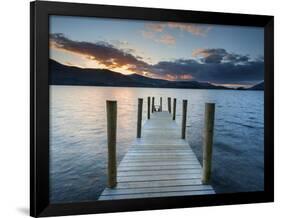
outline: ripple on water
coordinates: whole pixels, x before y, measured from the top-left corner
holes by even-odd
[[[106,184],[106,166],[107,160],[105,99],[116,99],[118,103],[117,157],[119,163],[126,152],[131,143],[135,139],[136,127],[137,98],[145,98],[149,96],[154,96],[157,104],[161,95],[163,99],[163,107],[167,109],[166,98],[172,96],[178,99],[177,115],[181,115],[181,99],[188,99],[188,123],[192,124],[187,129],[190,144],[201,161],[202,153],[202,136],[204,121],[204,102],[216,102],[216,113],[214,143],[214,156],[213,160],[214,170],[213,176],[215,189],[219,192],[247,191],[258,190],[263,188],[263,160],[263,92],[250,92],[219,90],[200,90],[168,89],[92,87],[70,86],[51,86],[51,100],[50,108],[51,112],[50,145],[50,166],[51,202],[56,203],[91,201],[98,199]],[[143,117],[146,118],[146,101],[145,99]],[[176,121],[180,124],[182,116],[177,116]]]

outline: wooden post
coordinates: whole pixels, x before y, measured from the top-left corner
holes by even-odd
[[[148,105],[147,112],[147,119],[150,119],[150,98],[149,96],[147,100],[148,100],[147,107]]]
[[[113,188],[116,186],[117,182],[117,173],[116,154],[116,136],[117,116],[117,102],[115,101],[106,101],[107,117],[107,131],[108,151],[108,186],[109,188]]]
[[[186,137],[186,127],[187,111],[187,100],[183,100],[182,115],[182,130],[181,135],[182,139],[185,139]]]
[[[171,99],[172,98],[168,97],[168,112],[171,113]]]
[[[174,98],[173,105],[173,120],[175,120],[176,114],[176,98]]]
[[[160,97],[160,112],[162,112],[162,97]]]
[[[154,113],[155,109],[154,99],[156,98],[152,97],[152,113]]]
[[[202,182],[203,184],[207,184],[210,182],[211,174],[212,154],[213,138],[214,128],[215,108],[215,104],[213,103],[206,103],[205,106],[205,120],[203,146],[203,167]]]
[[[138,100],[138,113],[137,117],[138,115],[137,120],[137,138],[140,138],[141,137],[141,133],[142,117],[142,112],[143,104],[143,100],[144,99],[140,98]]]

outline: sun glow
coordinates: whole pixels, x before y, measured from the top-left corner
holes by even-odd
[[[130,75],[136,73],[134,71],[130,70],[129,70],[127,66],[121,66],[123,67],[112,68],[109,70],[113,70],[113,71],[121,73],[125,75]]]

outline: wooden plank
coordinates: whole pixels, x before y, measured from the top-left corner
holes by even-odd
[[[122,165],[129,163],[127,164],[134,163],[138,164],[147,163],[153,165],[156,163],[157,164],[174,164],[172,163],[176,164],[180,162],[180,161],[184,163],[187,162],[194,162],[198,160],[194,158],[172,158],[166,159],[168,158],[161,159],[157,158],[153,159],[147,159],[143,158],[145,159],[135,159],[137,160],[131,159],[124,159],[121,164],[124,164]]]
[[[183,161],[176,161],[170,162],[172,161],[168,162],[160,161],[151,163],[147,162],[120,162],[122,163],[118,166],[124,167],[125,166],[159,166],[176,165],[180,165],[191,164],[198,163],[199,165],[199,162],[195,162],[194,160],[187,160]]]
[[[157,170],[151,171],[142,170],[144,171],[121,171],[123,172],[118,171],[118,176],[139,176],[156,175],[154,174],[160,175],[164,175],[185,174],[194,173],[198,174],[202,173],[202,170],[200,169],[184,169],[180,170],[176,169],[177,170],[167,170],[163,171]]]
[[[200,185],[202,184],[201,179],[181,179],[179,180],[169,180],[153,181],[135,182],[124,182],[118,183],[116,189],[123,189],[121,188],[127,189],[131,188],[133,189],[137,188],[156,187],[179,186],[196,185]]]
[[[137,148],[131,148],[128,152],[128,154],[132,152],[144,153],[145,152],[154,152],[152,153],[157,152],[168,153],[173,152],[177,153],[178,152],[193,153],[193,151],[189,148],[186,149],[182,148],[176,148],[172,149],[171,147],[169,148],[160,148],[162,147],[156,148],[152,148],[148,146],[147,147]]]
[[[193,152],[191,148],[187,147],[182,147],[176,146],[173,148],[174,145],[168,146],[170,147],[163,147],[159,145],[156,145],[152,147],[152,145],[140,146],[139,147],[138,145],[133,147],[128,150],[129,154],[131,152],[172,152]]]
[[[132,146],[139,146],[148,147],[153,147],[153,146],[157,148],[158,147],[164,145],[170,145],[170,148],[173,147],[177,148],[182,147],[187,145],[186,142],[182,141],[178,141],[170,140],[167,139],[166,141],[162,140],[161,142],[159,141],[147,140],[142,138],[139,140],[135,140],[137,141],[133,142]]]
[[[129,156],[150,156],[152,155],[157,156],[161,156],[168,155],[166,156],[181,155],[191,155],[195,156],[196,155],[192,152],[191,151],[179,152],[173,150],[167,151],[160,151],[154,150],[156,151],[145,151],[147,152],[141,151],[131,151],[124,157]]]
[[[99,199],[100,200],[110,200],[127,199],[144,198],[163,197],[182,196],[202,195],[216,194],[215,193],[213,190],[204,190],[202,191],[186,191],[172,192],[154,193],[135,194],[121,195],[115,195],[105,196],[101,195]]]
[[[119,166],[118,171],[118,172],[127,171],[141,171],[145,170],[147,171],[164,170],[173,170],[190,169],[201,169],[201,166],[198,164],[191,164],[187,165],[187,164],[185,165],[167,165],[163,166],[163,165],[158,166],[160,165],[156,166]]]
[[[149,187],[145,188],[127,189],[114,189],[112,190],[107,188],[102,194],[103,196],[108,195],[134,194],[149,193],[159,193],[166,192],[185,191],[197,191],[208,190],[212,190],[212,187],[209,185],[190,185],[186,186],[176,186],[158,187]]]
[[[189,151],[183,151],[185,150],[180,151],[172,150],[168,151],[164,150],[166,151],[160,150],[137,150],[139,151],[134,150],[133,151],[129,151],[129,153],[125,156],[132,155],[152,155],[156,154],[161,155],[168,155],[172,154],[170,155],[177,154],[194,154],[191,150]]]
[[[169,153],[141,153],[142,154],[134,153],[131,152],[124,157],[131,157],[135,158],[142,157],[191,157],[189,156],[195,157],[194,153],[172,153],[172,151],[169,155]]]
[[[151,162],[156,161],[161,161],[165,162],[174,161],[185,161],[192,160],[197,161],[197,158],[193,156],[176,156],[168,157],[170,156],[164,157],[159,156],[157,157],[126,157],[121,161],[124,162],[128,162],[132,161],[136,162],[151,161]]]
[[[185,174],[181,175],[177,174],[173,175],[159,175],[143,176],[139,177],[135,176],[117,176],[117,182],[128,182],[145,181],[153,181],[166,180],[170,180],[187,179],[199,179],[201,178],[201,174],[199,173],[195,174],[196,173],[192,174]]]
[[[193,154],[183,154],[165,155],[157,154],[153,155],[149,154],[148,156],[148,154],[140,155],[133,155],[129,154],[131,155],[127,155],[122,159],[129,158],[137,159],[146,158],[155,159],[159,158],[163,159],[168,158],[178,158],[187,159],[191,158],[189,159],[195,159],[193,158],[197,159],[197,157]]]
[[[129,157],[131,156],[126,157],[121,161],[123,162],[127,162],[131,160],[135,162],[144,161],[148,161],[146,160],[153,161],[174,161],[172,160],[179,161],[192,160],[196,160],[198,159],[194,156],[179,156],[174,155],[176,156],[158,156],[152,157],[154,156],[149,157],[135,156]]]

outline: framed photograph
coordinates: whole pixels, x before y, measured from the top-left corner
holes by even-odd
[[[273,86],[274,65],[273,38],[273,16],[221,13],[133,7],[35,1],[30,6],[31,99],[30,164],[30,216],[51,216],[192,207],[267,202],[274,201]]]

